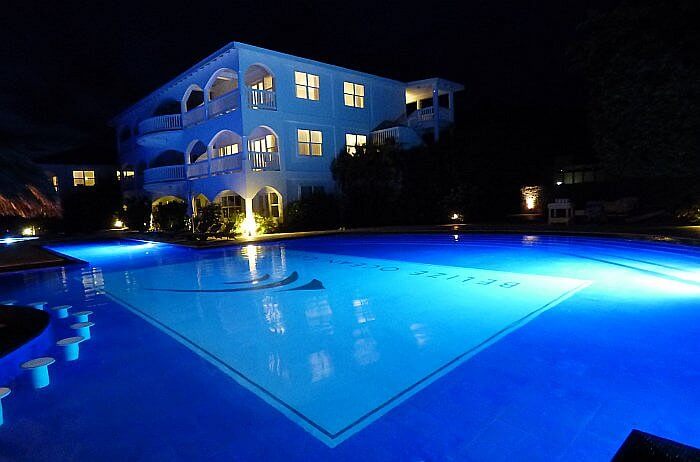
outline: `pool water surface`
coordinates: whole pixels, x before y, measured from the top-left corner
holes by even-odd
[[[261,460],[307,460],[310,453],[324,460],[398,460],[504,460],[527,454],[527,460],[608,460],[633,428],[699,446],[700,397],[692,390],[700,375],[700,252],[692,247],[609,239],[504,235],[368,235],[314,238],[198,251],[164,244],[130,241],[54,245],[51,249],[89,263],[0,277],[3,298],[41,299],[93,310],[93,338],[83,345],[79,362],[55,364],[50,388],[32,391],[20,376],[7,378],[17,391],[5,403],[6,424],[0,428],[0,459],[12,460],[34,449],[31,460],[100,456],[116,460]],[[52,336],[68,336],[68,323],[53,319]],[[42,451],[31,444],[40,438]]]

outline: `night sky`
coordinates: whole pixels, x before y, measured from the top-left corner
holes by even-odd
[[[172,1],[155,6],[146,1],[94,2],[13,2],[12,10],[6,7],[0,20],[0,58],[0,149],[10,149],[31,155],[54,152],[81,145],[110,146],[114,143],[107,121],[114,115],[230,41],[240,41],[354,69],[406,81],[437,76],[464,83],[466,90],[457,102],[463,123],[479,124],[495,114],[498,120],[511,113],[505,129],[527,141],[531,123],[561,125],[563,119],[572,121],[571,142],[581,144],[585,138],[585,124],[575,122],[585,119],[585,88],[572,70],[567,51],[574,40],[576,26],[593,10],[609,7],[613,0],[578,1],[572,2],[547,0],[527,1],[469,0],[461,2],[346,2],[339,4],[289,1],[278,6],[271,2],[190,2],[190,6]]]

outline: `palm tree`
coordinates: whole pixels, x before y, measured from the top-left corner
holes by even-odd
[[[4,151],[0,151],[0,216],[17,216],[25,218],[38,217],[61,217],[61,209],[56,192],[41,167],[21,154]]]

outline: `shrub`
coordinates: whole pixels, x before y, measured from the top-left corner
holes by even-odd
[[[311,196],[288,204],[285,211],[285,220],[282,226],[283,230],[290,231],[317,230],[338,228],[340,220],[339,212],[341,206],[335,196],[324,194],[326,193],[315,193]]]
[[[144,196],[135,196],[126,199],[124,204],[118,215],[120,220],[130,229],[138,231],[144,231],[148,229],[152,210],[152,206],[150,200]]]
[[[215,203],[211,203],[199,209],[197,214],[193,218],[194,232],[202,238],[206,239],[206,233],[217,231],[221,228],[222,222],[220,205]]]
[[[173,201],[157,205],[153,211],[153,220],[154,228],[159,231],[170,231],[170,232],[183,230],[186,225],[186,213],[187,207],[184,202]]]

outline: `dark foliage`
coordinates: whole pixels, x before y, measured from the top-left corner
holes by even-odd
[[[293,231],[314,230],[333,229],[340,226],[339,202],[335,196],[320,193],[315,193],[311,197],[288,204],[285,210],[285,219],[281,229],[283,231]]]
[[[186,222],[187,205],[183,202],[174,201],[156,205],[153,209],[153,224],[157,231],[166,231],[171,232],[185,230]]]
[[[63,228],[69,232],[87,232],[111,228],[115,217],[119,215],[121,203],[121,195],[118,185],[113,182],[106,182],[102,181],[92,187],[76,187],[63,194],[62,198],[63,210]]]
[[[126,199],[123,207],[119,215],[120,218],[127,227],[132,230],[143,231],[148,230],[152,208],[151,202],[147,197],[138,195]]]
[[[210,203],[201,208],[193,218],[194,235],[206,240],[207,233],[215,232],[220,230],[222,226],[221,209],[220,205],[216,203]]]

